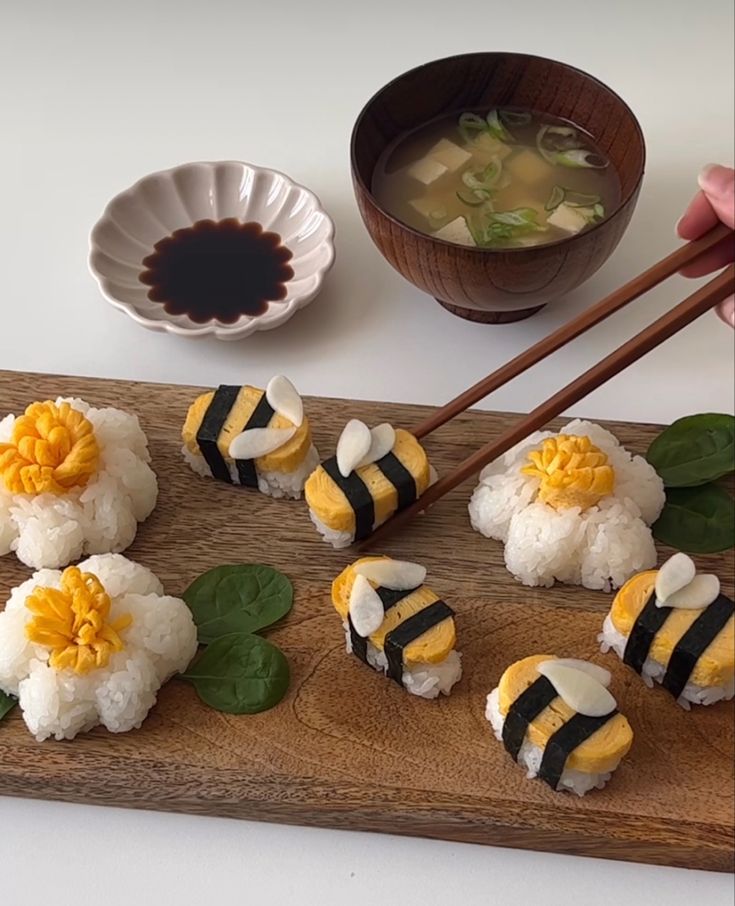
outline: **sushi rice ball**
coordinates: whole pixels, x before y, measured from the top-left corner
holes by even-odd
[[[15,551],[19,560],[31,568],[61,567],[87,554],[121,552],[134,541],[138,524],[146,519],[155,507],[158,489],[155,473],[151,470],[147,439],[135,415],[113,408],[94,408],[81,399],[60,399],[33,403],[20,416],[8,415],[0,421],[0,556]]]
[[[535,432],[484,469],[469,504],[470,521],[474,529],[489,538],[503,541],[506,567],[519,581],[528,586],[552,586],[555,581],[608,591],[623,584],[634,572],[654,566],[657,555],[649,526],[658,518],[665,502],[663,482],[645,458],[629,453],[610,432],[588,421],[575,420],[566,425],[563,433]]]
[[[265,390],[248,385],[238,386],[223,385],[196,398],[189,408],[182,431],[182,452],[186,461],[197,474],[231,484],[249,487],[276,498],[300,498],[307,478],[319,463],[319,455],[313,443],[309,421],[304,413],[302,400],[291,382],[280,374],[272,379]]]
[[[592,790],[604,787],[632,745],[633,733],[627,720],[617,709],[617,703],[608,689],[611,679],[609,671],[589,662],[546,655],[534,655],[514,663],[502,674],[498,686],[488,695],[485,715],[494,733],[513,760],[526,769],[528,778],[539,778],[555,791],[569,791],[581,796]]]
[[[452,609],[424,584],[426,569],[418,564],[381,557],[364,557],[349,566],[332,582],[332,603],[342,620],[346,638],[346,650],[376,671],[385,675],[413,695],[429,699],[449,694],[462,675],[461,656],[456,650],[456,629]]]
[[[17,697],[26,726],[37,741],[69,739],[100,724],[116,734],[140,727],[156,700],[158,689],[173,675],[186,669],[197,649],[197,632],[191,613],[183,600],[165,595],[161,583],[148,569],[117,554],[96,555],[63,571],[42,569],[12,591],[0,618],[0,690]]]
[[[384,423],[372,429],[359,420],[353,418],[346,425],[339,439],[335,456],[319,465],[306,482],[305,495],[312,521],[324,540],[338,549],[364,539],[396,513],[413,503],[437,477],[423,448],[411,433]]]
[[[695,564],[686,554],[678,553],[665,562],[660,569],[638,573],[626,582],[616,595],[598,639],[604,652],[612,650],[651,687],[657,682],[686,710],[693,704],[708,705],[735,697],[735,602],[721,592],[719,579],[714,574],[697,574]]]

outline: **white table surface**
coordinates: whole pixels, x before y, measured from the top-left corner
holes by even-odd
[[[731,0],[492,2],[488,0],[395,0],[250,3],[245,0],[82,2],[0,1],[0,226],[2,266],[0,368],[203,384],[266,380],[274,371],[287,372],[305,393],[439,404],[677,245],[672,227],[692,192],[701,164],[733,159],[733,14]],[[396,275],[370,245],[353,201],[348,170],[348,139],[353,121],[367,97],[394,75],[428,59],[478,49],[509,49],[554,56],[594,73],[621,93],[640,117],[650,151],[645,185],[631,227],[613,258],[589,283],[530,321],[493,328],[455,319]],[[0,799],[4,854],[0,900],[10,906],[92,903],[98,895],[109,906],[125,903],[269,902],[438,904],[458,891],[465,903],[542,901],[546,904],[644,902],[732,904],[730,876],[437,842],[15,800]],[[145,331],[104,303],[86,269],[87,234],[108,198],[147,172],[188,160],[238,158],[284,170],[317,192],[337,223],[337,263],[320,298],[283,328],[236,344],[181,340]],[[702,410],[733,411],[733,334],[710,314],[580,404],[574,412],[598,418],[662,421]],[[561,386],[682,297],[689,284],[678,278],[494,396],[487,406],[525,412],[552,387]]]

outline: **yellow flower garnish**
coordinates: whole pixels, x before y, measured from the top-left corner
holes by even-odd
[[[125,646],[119,634],[133,622],[130,613],[110,622],[109,615],[111,604],[110,598],[97,577],[90,573],[82,573],[78,567],[68,567],[61,575],[61,589],[38,587],[26,599],[25,606],[35,616],[25,625],[28,640],[51,649],[50,666],[60,670],[70,668],[82,676],[95,668],[107,666],[112,653],[123,650]]]
[[[40,494],[46,492],[61,496],[71,488],[84,486],[98,468],[99,450],[92,425],[84,415],[65,402],[60,405],[47,401],[32,403],[14,424],[10,443],[0,443],[0,475],[6,488],[12,493]]]
[[[598,503],[600,499],[612,493],[615,482],[615,472],[608,462],[607,455],[592,444],[589,437],[562,434],[544,440],[542,450],[529,453],[530,464],[522,468],[522,473],[540,478],[539,500],[557,509],[576,507],[586,509]]]

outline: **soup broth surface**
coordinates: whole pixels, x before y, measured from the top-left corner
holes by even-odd
[[[569,237],[606,218],[620,202],[620,181],[611,163],[596,146],[591,136],[574,124],[539,112],[504,107],[484,113],[466,112],[437,119],[401,137],[386,149],[375,169],[372,192],[387,212],[414,229],[455,243],[488,248],[509,248],[539,245]]]

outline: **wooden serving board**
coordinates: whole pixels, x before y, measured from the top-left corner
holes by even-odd
[[[465,675],[450,698],[430,702],[413,697],[344,653],[341,623],[329,602],[330,581],[356,554],[331,549],[314,533],[303,502],[284,502],[196,477],[181,461],[179,429],[195,388],[0,372],[0,413],[21,411],[30,401],[66,395],[137,411],[148,436],[160,486],[159,504],[127,554],[155,571],[169,593],[180,594],[202,571],[225,562],[265,562],[285,571],[295,583],[295,605],[285,624],[265,633],[285,651],[292,666],[292,684],[286,699],[272,711],[256,716],[227,716],[208,709],[185,682],[170,681],[141,730],[115,736],[100,728],[71,742],[34,742],[16,709],[0,726],[0,794],[412,835],[716,870],[733,870],[733,709],[728,703],[684,713],[662,690],[651,691],[613,655],[600,656],[595,639],[611,596],[572,586],[539,591],[518,585],[503,567],[502,546],[472,532],[465,509],[472,484],[456,491],[384,548],[386,553],[426,564],[431,586],[455,608]],[[613,671],[613,691],[636,733],[633,748],[607,788],[581,799],[528,780],[495,740],[484,717],[485,697],[510,661],[541,652],[593,658]],[[411,426],[426,414],[423,407],[310,398],[306,403],[320,451],[330,452],[347,417]],[[439,470],[447,469],[504,427],[511,415],[474,412],[461,417],[429,438],[426,449]],[[654,425],[611,424],[624,445],[642,453],[658,429]],[[28,573],[11,555],[0,559],[0,603]],[[726,593],[733,595],[732,556],[703,557],[699,565],[720,574]]]

